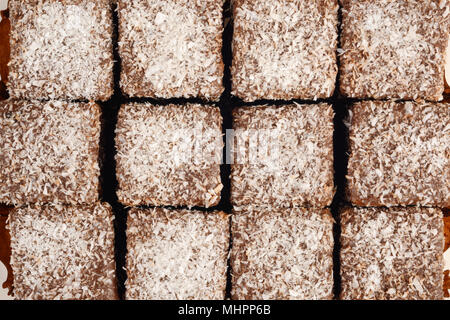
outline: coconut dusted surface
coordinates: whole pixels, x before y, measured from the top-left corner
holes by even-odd
[[[225,299],[225,294],[228,249],[229,245],[229,217],[222,212],[206,212],[183,210],[170,210],[161,208],[147,209],[140,209],[134,208],[130,210],[127,222],[127,257],[126,266],[128,277],[126,284],[126,299],[196,299]]]
[[[350,108],[350,153],[348,165],[348,186],[347,190],[349,201],[358,206],[381,206],[414,205],[450,207],[450,104],[437,103],[425,103],[403,102],[404,103],[368,101],[357,103]]]
[[[127,95],[133,97],[155,97],[162,98],[185,97],[199,97],[209,100],[218,101],[224,89],[222,82],[224,67],[222,59],[222,34],[223,30],[222,13],[224,0],[138,0],[132,1],[118,0],[119,28],[119,50],[122,61],[122,68],[120,84],[123,92]]]
[[[101,111],[98,105],[94,103],[43,102],[33,101],[29,102],[8,100],[0,102],[0,170],[0,203],[18,205],[32,203],[51,203],[55,202],[68,204],[91,203],[98,201],[99,195],[99,178],[100,174],[99,163],[99,155],[100,123]]]
[[[9,8],[11,23],[11,59],[9,63],[8,88],[10,96],[19,99],[81,99],[106,100],[113,94],[113,60],[112,37],[112,20],[110,0],[12,0],[9,4]]]
[[[298,208],[280,209],[265,207],[248,206],[244,211],[234,211],[232,218],[232,230],[233,244],[231,252],[232,284],[231,294],[233,299],[331,299],[333,295],[333,219],[328,209],[312,209]]]
[[[326,104],[308,105],[293,104],[281,106],[258,106],[240,107],[233,110],[233,126],[235,138],[233,148],[234,162],[231,166],[231,203],[236,206],[250,205],[297,206],[325,207],[331,203],[334,194],[333,169],[333,119],[334,113],[331,106]],[[252,146],[256,136],[258,140],[258,149]]]
[[[443,218],[441,209],[409,207],[405,208],[346,208],[341,213],[341,248],[340,252],[342,287],[341,298],[346,299],[442,299],[443,295],[443,229]]]
[[[117,192],[119,201],[127,205],[137,205],[141,204],[154,205],[193,206],[211,207],[219,203],[222,187],[220,172],[220,166],[223,150],[222,125],[222,118],[218,107],[194,104],[176,105],[157,105],[131,103],[120,107],[116,131],[116,173],[119,185]]]
[[[113,216],[111,208],[108,204],[98,203],[94,205],[73,207],[56,205],[48,206],[31,206],[14,209],[10,214],[8,220],[8,226],[11,236],[11,265],[13,270],[14,284],[13,292],[15,299],[43,299],[47,300],[60,299],[117,299],[117,294],[115,274]]]
[[[444,90],[445,54],[449,37],[450,21],[450,2],[446,0],[413,0],[409,1],[397,0],[341,0],[342,6],[342,24],[340,66],[340,92],[346,96],[357,98],[377,98],[424,99],[434,101],[442,100]]]
[[[338,5],[337,0],[294,0],[290,1],[278,0],[235,0],[233,8],[233,21],[234,25],[233,40],[233,59],[231,68],[232,80],[232,93],[245,101],[252,101],[260,99],[279,99],[283,100],[328,98],[333,95],[337,73],[336,54],[337,45]]]

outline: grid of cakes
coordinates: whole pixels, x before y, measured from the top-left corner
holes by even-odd
[[[112,93],[112,19],[109,1],[30,1],[10,1],[11,33],[11,57],[8,85],[12,100],[2,103],[1,114],[0,202],[16,205],[9,219],[15,294],[17,298],[117,298],[114,270],[113,215],[109,205],[99,203],[100,111],[96,103],[35,102],[44,99],[108,99]],[[127,298],[224,298],[228,254],[232,271],[231,298],[270,299],[333,298],[333,220],[328,209],[335,192],[333,177],[333,110],[328,103],[240,107],[234,109],[231,178],[232,219],[222,212],[131,208],[127,224]],[[231,67],[232,93],[246,102],[260,99],[311,100],[333,96],[337,72],[336,51],[340,52],[340,92],[348,97],[441,100],[444,89],[444,58],[448,35],[448,1],[343,1],[341,49],[337,49],[338,2],[334,1],[234,1],[233,63]],[[449,207],[450,105],[433,102],[383,102],[357,102],[350,108],[350,154],[348,176],[348,199],[360,208],[341,209],[341,258],[342,298],[442,298],[442,208]],[[213,207],[219,203],[221,191],[220,164],[223,152],[222,121],[218,107],[193,104],[160,106],[130,102],[120,108],[116,130],[117,198],[125,205]],[[128,97],[198,97],[216,102],[222,93],[222,1],[118,1],[119,48],[122,64],[120,86]],[[250,142],[256,130],[258,139],[274,143],[255,154]],[[230,229],[233,245],[229,249]]]

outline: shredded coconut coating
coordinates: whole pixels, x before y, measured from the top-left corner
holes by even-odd
[[[32,203],[64,203],[68,204],[95,203],[99,197],[99,178],[100,174],[99,163],[99,144],[101,125],[101,111],[98,105],[94,103],[70,103],[58,101],[45,102],[8,100],[0,102],[0,202],[5,204],[20,205]]]
[[[350,110],[350,153],[348,165],[348,185],[347,192],[349,200],[357,206],[381,206],[414,205],[445,207],[450,207],[450,104],[437,103],[425,103],[403,102],[405,103],[367,101],[353,105]]]
[[[126,284],[126,299],[141,300],[155,299],[174,300],[225,299],[227,261],[229,242],[229,217],[222,212],[207,213],[198,211],[180,210],[170,210],[161,208],[147,209],[132,208],[129,213],[127,224],[127,258],[126,265],[128,277]]]
[[[232,148],[235,157],[234,162],[231,166],[231,201],[234,206],[253,205],[269,205],[282,207],[303,206],[324,207],[331,204],[334,195],[333,164],[333,121],[334,113],[331,106],[327,104],[307,105],[292,104],[283,106],[252,106],[233,109],[233,126],[235,138]],[[268,152],[257,152],[251,143],[255,131],[260,132],[267,130],[268,135],[259,135],[259,148],[267,147]],[[270,134],[271,138],[266,139]]]
[[[233,58],[231,70],[232,78],[232,94],[246,101],[252,101],[260,99],[279,99],[284,100],[329,98],[334,92],[337,70],[336,55],[337,45],[338,5],[337,0],[293,0],[289,1],[281,0],[234,0],[233,12],[234,29],[233,38]]]
[[[333,298],[333,219],[328,209],[311,209],[301,208],[279,209],[268,207],[249,206],[243,211],[234,211],[232,218],[232,236],[233,242],[231,254],[232,280],[232,299],[278,300],[329,299]]]
[[[155,97],[159,98],[188,97],[198,97],[214,101],[218,101],[224,89],[222,82],[224,67],[222,59],[222,34],[223,30],[222,13],[223,0],[138,0],[132,1],[118,0],[119,28],[119,50],[122,61],[122,68],[120,85],[125,94],[132,97]]]
[[[397,300],[402,299],[443,299],[443,220],[442,211],[438,209],[409,207],[407,208],[346,208],[341,213],[341,249],[340,253],[342,286],[341,299],[374,299],[378,300],[387,299]]]
[[[9,4],[11,27],[10,41],[11,45],[11,59],[9,63],[8,88],[11,97],[19,99],[71,99],[106,100],[113,94],[113,60],[112,37],[112,11],[109,0],[12,0]]]
[[[445,54],[449,37],[450,23],[450,2],[446,0],[341,0],[342,6],[342,26],[340,58],[340,92],[346,96],[357,98],[373,98],[377,99],[392,98],[439,101],[443,98],[444,86]]]
[[[117,299],[117,293],[115,273],[113,216],[111,208],[108,204],[96,204],[87,206],[64,206],[60,205],[42,206],[30,206],[14,209],[10,214],[8,220],[8,226],[11,236],[11,263],[14,279],[13,290],[14,298],[19,300],[30,299],[36,300],[99,299]]]
[[[221,182],[220,169],[223,154],[222,119],[219,108],[212,106],[203,106],[196,104],[174,105],[163,105],[137,104],[133,103],[122,106],[119,112],[118,121],[116,129],[116,172],[119,185],[117,192],[119,201],[129,206],[144,204],[150,205],[195,206],[211,207],[219,203],[223,186]]]

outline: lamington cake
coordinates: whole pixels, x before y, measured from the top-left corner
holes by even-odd
[[[287,208],[289,209],[261,208],[252,206],[240,211],[235,211],[232,217],[232,235],[233,243],[231,253],[232,281],[231,294],[233,299],[267,300],[278,299],[331,299],[333,295],[333,219],[328,209]]]
[[[416,99],[438,101],[443,99],[446,48],[449,37],[450,23],[449,4],[447,0],[341,0],[342,8],[342,25],[340,57],[340,92],[346,96],[356,98],[370,98],[381,99],[385,98]]]
[[[253,106],[234,108],[233,113],[233,121],[234,137],[230,146],[231,152],[231,201],[234,206],[255,205],[270,205],[282,207],[303,206],[324,207],[330,204],[334,196],[333,165],[333,120],[334,114],[331,106],[327,104],[307,105],[292,104],[281,106]]]
[[[229,246],[229,217],[222,212],[205,212],[182,210],[172,210],[157,208],[145,210],[134,208],[129,213],[127,224],[127,257],[126,266],[128,277],[126,281],[126,299],[138,300],[159,299],[166,299],[170,300],[179,299],[186,300],[197,299],[225,299],[225,294],[228,250]]]
[[[348,208],[343,210],[341,214],[341,249],[340,253],[342,288],[341,298],[348,299],[442,299],[443,295],[443,263],[442,259],[444,238],[443,237],[443,219],[441,209],[410,207],[396,208]]]
[[[426,103],[378,101],[367,101],[354,104],[350,110],[350,151],[347,177],[348,181],[347,192],[349,200],[356,206],[382,206],[415,205],[446,207],[450,207],[450,104],[438,103]]]
[[[99,145],[101,125],[101,111],[98,105],[94,103],[72,103],[57,101],[44,102],[7,100],[0,103],[0,203],[19,205],[31,203],[51,203],[55,202],[71,204],[86,203],[95,203],[99,197],[99,178],[100,174],[99,163]]]
[[[116,170],[119,187],[117,192],[119,201],[126,205],[139,205],[143,204],[158,206],[166,205],[179,206],[194,206],[211,207],[219,203],[222,187],[220,172],[220,166],[223,152],[222,121],[219,108],[212,106],[202,106],[197,104],[175,105],[158,105],[130,103],[122,106],[119,112],[118,121],[116,128]]]
[[[119,51],[122,62],[122,68],[120,84],[123,93],[131,97],[152,97],[156,98],[191,97],[198,97],[208,100],[218,101],[224,89],[222,82],[224,67],[222,59],[222,36],[223,28],[222,15],[224,0],[137,0],[133,1],[123,0],[118,0],[119,26]]]
[[[337,73],[336,52],[337,46],[338,4],[337,0],[294,0],[290,1],[280,0],[234,0],[233,5],[233,17],[234,29],[232,45],[233,57],[231,70],[232,80],[232,94],[246,101],[252,101],[260,99],[274,99],[279,100],[327,98],[333,95]]]
[[[10,42],[11,46],[11,59],[9,63],[8,89],[11,97],[19,99],[54,99],[107,100],[113,92],[112,10],[110,0],[9,0],[9,7],[11,26]]]
[[[115,272],[113,215],[109,205],[98,203],[94,205],[72,207],[59,205],[43,206],[28,206],[15,209],[10,213],[8,220],[8,226],[11,237],[11,263],[14,279],[13,290],[14,298],[19,300],[28,299],[38,300],[97,299],[101,300],[118,298]]]

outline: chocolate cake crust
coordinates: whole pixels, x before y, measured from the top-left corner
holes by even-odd
[[[130,210],[127,222],[127,260],[126,265],[128,277],[126,284],[126,299],[138,300],[159,299],[180,300],[217,299],[225,299],[227,263],[229,240],[229,217],[222,212],[206,212],[182,210],[170,210],[161,208],[147,209],[140,209],[134,208]]]
[[[11,59],[9,63],[8,90],[11,97],[18,99],[36,99],[105,100],[109,99],[113,92],[112,10],[110,0],[9,0],[9,9],[11,24],[10,42],[11,46]]]
[[[341,267],[342,299],[409,299],[443,299],[443,218],[441,209],[411,207],[405,208],[346,208],[341,213],[341,246],[340,255]]]
[[[294,0],[290,1],[278,0],[234,0],[233,5],[233,20],[234,28],[232,45],[233,49],[233,59],[231,68],[232,82],[232,94],[246,101],[252,101],[262,99],[287,100],[296,99],[315,100],[319,98],[328,98],[333,95],[337,73],[336,52],[337,46],[338,4],[337,0]]]
[[[275,208],[250,206],[240,211],[234,211],[232,218],[232,233],[233,243],[231,253],[232,281],[231,294],[233,299],[262,299],[266,300],[279,299],[332,299],[333,295],[333,219],[328,209],[313,209],[299,208],[279,209]]]
[[[116,169],[118,184],[117,194],[120,202],[127,205],[138,205],[143,204],[159,206],[163,205],[182,206],[197,206],[210,207],[219,203],[223,186],[221,182],[220,167],[223,152],[222,121],[219,108],[212,106],[203,106],[196,104],[155,106],[157,105],[131,103],[121,107],[116,128]]]
[[[367,101],[354,104],[350,109],[350,154],[348,164],[348,178],[347,195],[352,204],[359,206],[383,206],[412,205],[435,206],[444,208],[450,206],[450,104],[445,103],[426,103],[379,101]]]
[[[13,209],[8,218],[8,227],[11,237],[11,263],[14,279],[13,290],[14,298],[20,300],[28,299],[39,300],[97,299],[101,300],[118,299],[115,272],[113,214],[110,205],[98,203],[94,205],[73,207],[60,205],[42,206],[30,206]]]
[[[234,142],[231,147],[234,158],[231,167],[231,201],[234,206],[257,205],[269,205],[282,207],[303,206],[324,207],[330,204],[334,196],[333,163],[333,121],[334,113],[331,106],[327,104],[307,105],[292,104],[281,106],[258,106],[240,107],[233,110],[233,116]],[[267,152],[261,151],[266,148]]]
[[[222,34],[223,30],[222,13],[224,0],[136,0],[132,1],[124,0],[118,0],[119,30],[119,51],[122,61],[122,68],[120,84],[123,93],[131,97],[155,97],[159,98],[190,97],[199,97],[207,100],[218,101],[224,89],[222,82],[224,67],[222,59]]]
[[[57,101],[44,102],[34,101],[19,101],[10,100],[0,102],[0,182],[0,203],[19,205],[34,203],[42,204],[55,202],[70,204],[95,203],[99,197],[99,178],[100,174],[99,163],[99,145],[101,125],[101,109],[96,103],[72,103]]]
[[[438,101],[443,99],[444,86],[445,56],[449,36],[450,24],[449,4],[447,0],[432,0],[428,1],[416,0],[341,0],[342,8],[342,25],[340,57],[340,92],[347,97],[358,98],[373,98],[378,99],[393,98]]]

